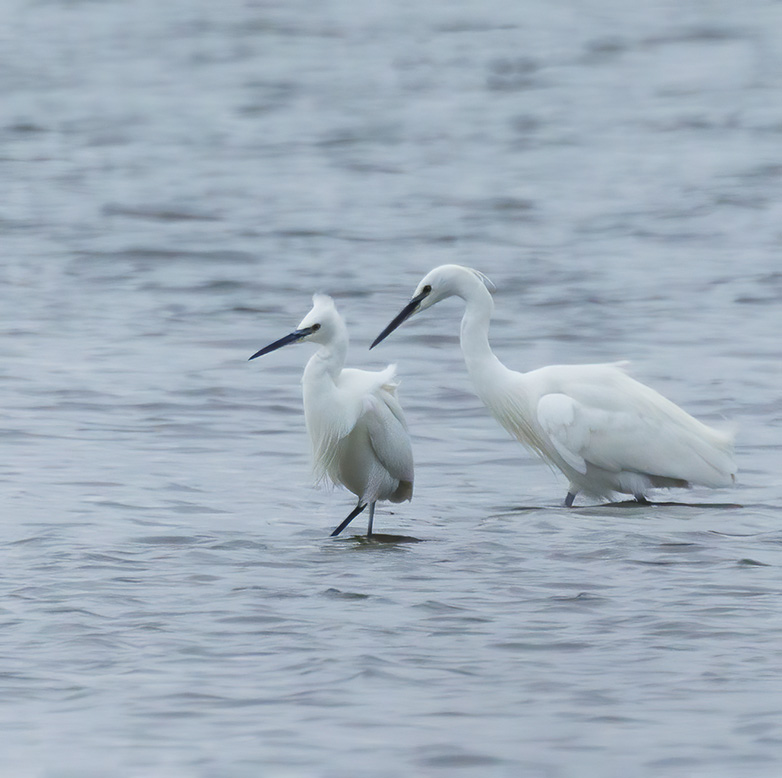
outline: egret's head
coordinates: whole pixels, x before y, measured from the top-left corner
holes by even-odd
[[[405,321],[413,315],[432,306],[438,302],[452,296],[459,296],[466,298],[472,288],[477,285],[490,291],[494,291],[494,286],[488,278],[478,271],[462,266],[449,264],[439,266],[430,271],[419,283],[410,301],[379,335],[372,344],[371,348],[378,344]]]
[[[344,330],[344,324],[332,298],[328,295],[315,293],[313,297],[313,307],[300,323],[297,329],[301,331],[307,331],[311,333],[303,339],[320,344],[327,343]]]
[[[331,297],[321,294],[314,294],[313,299],[313,307],[293,332],[261,349],[248,359],[252,359],[269,353],[289,344],[309,341],[320,344],[328,343],[345,332],[344,324]]]

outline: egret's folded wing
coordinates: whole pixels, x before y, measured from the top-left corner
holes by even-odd
[[[578,472],[585,474],[587,469],[584,455],[589,447],[591,431],[576,402],[571,398],[563,394],[547,394],[538,401],[537,412],[538,422],[556,451],[566,462]]]
[[[588,463],[611,472],[625,471],[672,478],[717,486],[729,483],[735,470],[730,437],[706,426],[649,388],[633,381],[638,393],[615,392],[606,388],[599,407],[562,394],[545,395],[538,403],[538,413],[540,422],[563,459],[581,472],[586,470],[575,466],[578,462]]]
[[[364,402],[364,412],[362,419],[366,425],[372,448],[378,459],[391,476],[401,481],[413,482],[414,474],[414,467],[411,443],[399,404],[388,392],[381,391],[366,395]]]
[[[407,424],[402,407],[396,395],[396,388],[399,384],[384,384],[379,391],[378,395],[383,401],[394,416],[406,431],[407,429]]]

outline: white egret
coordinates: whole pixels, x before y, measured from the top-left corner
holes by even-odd
[[[263,348],[248,359],[254,359],[289,344],[309,341],[320,345],[305,367],[302,379],[305,420],[311,443],[315,473],[318,483],[327,479],[337,485],[343,485],[358,497],[357,506],[331,534],[336,536],[369,505],[368,537],[372,535],[375,502],[382,500],[398,503],[412,498],[414,467],[410,440],[403,412],[396,396],[395,365],[389,365],[384,371],[372,372],[344,367],[348,346],[347,329],[331,297],[315,293],[312,309],[293,332]]]
[[[498,422],[529,449],[563,472],[570,482],[565,504],[569,508],[580,490],[597,497],[610,498],[613,492],[629,494],[641,502],[651,487],[727,486],[736,481],[732,434],[708,427],[650,388],[628,376],[621,364],[555,365],[521,373],[506,368],[492,352],[487,335],[493,308],[492,283],[478,271],[457,265],[441,265],[430,272],[421,280],[410,301],[373,342],[371,349],[414,314],[454,295],[464,299],[466,306],[461,325],[460,342],[465,362],[476,392]]]

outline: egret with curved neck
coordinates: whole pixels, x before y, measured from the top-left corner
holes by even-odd
[[[372,343],[373,348],[411,316],[455,295],[466,302],[460,333],[461,350],[476,393],[496,420],[524,445],[564,473],[570,483],[564,505],[571,507],[579,491],[607,499],[616,493],[633,495],[640,502],[651,488],[688,487],[696,484],[711,487],[728,486],[736,480],[732,435],[707,426],[652,389],[628,376],[621,364],[554,365],[522,373],[506,368],[490,349],[488,334],[493,305],[491,282],[476,270],[456,265],[443,265],[432,270],[422,279],[409,302]]]
[[[348,346],[347,329],[331,298],[317,293],[313,298],[313,308],[294,331],[256,352],[251,360],[293,343],[312,342],[321,346],[307,363],[302,379],[305,420],[312,447],[314,468],[317,481],[329,480],[336,485],[343,485],[358,497],[357,505],[346,518],[331,534],[337,535],[369,505],[368,537],[372,535],[376,502],[387,500],[398,503],[412,498],[414,467],[410,440],[403,412],[396,395],[395,365],[389,365],[384,371],[372,372],[344,367]]]

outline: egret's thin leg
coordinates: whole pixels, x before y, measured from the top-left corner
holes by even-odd
[[[569,508],[572,507],[577,493],[568,491],[564,502],[564,506]]]
[[[376,503],[374,501],[370,503],[369,509],[370,507],[368,525],[367,538],[372,536],[374,512]]]
[[[367,504],[359,502],[355,508],[351,512],[335,530],[331,533],[331,537],[334,537],[340,534],[351,521],[365,509]]]

